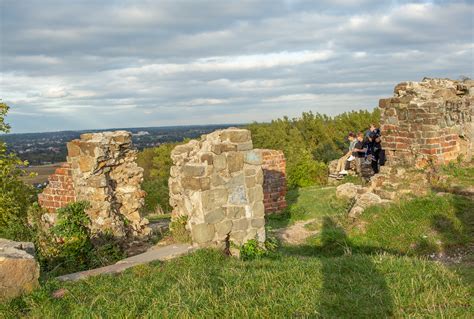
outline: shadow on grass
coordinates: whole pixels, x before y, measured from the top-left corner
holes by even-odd
[[[474,262],[474,199],[470,197],[458,196],[454,196],[452,200],[455,211],[456,221],[439,214],[432,217],[432,229],[442,236],[442,250],[445,256],[452,257],[458,259],[461,255],[461,259],[447,266],[455,269],[466,282],[470,284],[474,284],[474,276],[472,270],[472,265]],[[455,225],[458,220],[459,224]]]
[[[343,229],[336,224],[330,217],[324,217],[319,245],[313,245],[294,246],[282,248],[282,254],[312,257],[320,257],[322,264],[323,282],[323,289],[322,293],[327,298],[323,298],[320,310],[321,318],[333,317],[336,313],[339,317],[350,317],[357,318],[370,316],[381,317],[388,317],[393,315],[393,300],[383,275],[378,271],[370,254],[374,254],[388,251],[373,247],[359,247],[352,244]],[[397,252],[390,251],[389,253],[399,255]]]
[[[275,229],[279,228],[283,228],[289,226],[291,219],[291,209],[297,204],[300,193],[300,188],[289,190],[286,196],[287,208],[282,212],[278,213],[274,213],[266,216],[266,224]]]

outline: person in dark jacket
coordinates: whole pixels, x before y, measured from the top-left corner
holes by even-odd
[[[359,158],[363,158],[366,156],[367,148],[367,144],[364,140],[364,135],[362,132],[358,132],[357,135],[357,141],[355,145],[352,153],[354,157]]]
[[[380,154],[382,149],[381,144],[381,139],[379,134],[376,134],[379,132],[373,132],[369,134],[367,145],[367,156],[370,157],[372,169],[376,175],[379,171],[379,164]]]

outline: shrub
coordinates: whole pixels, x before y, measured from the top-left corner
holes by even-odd
[[[90,229],[90,220],[85,211],[89,205],[87,202],[75,202],[57,210],[57,220],[55,225],[49,228],[41,221],[41,216],[45,212],[37,205],[32,206],[29,213],[30,221],[36,232],[35,242],[38,252],[40,262],[44,271],[49,272],[54,275],[82,270],[110,264],[122,258],[124,254],[119,244],[112,235],[108,234],[97,236],[92,236]]]
[[[14,153],[8,153],[6,144],[0,140],[0,237],[15,240],[31,240],[31,232],[27,223],[27,212],[29,207],[35,199],[36,192],[31,186],[27,185],[20,180],[20,176],[27,174],[20,168],[29,164],[25,161],[21,161]],[[4,118],[9,108],[6,104],[0,102],[0,132],[9,132],[10,127],[4,122]]]
[[[269,237],[264,243],[262,243],[255,239],[252,239],[243,244],[240,248],[240,258],[243,260],[249,260],[258,259],[263,257],[268,256],[276,251],[279,245],[277,240],[273,237]]]
[[[287,181],[289,189],[300,187],[306,187],[316,185],[322,185],[326,184],[327,180],[327,166],[323,163],[315,161],[307,157],[295,162],[289,162],[287,169],[288,174]]]

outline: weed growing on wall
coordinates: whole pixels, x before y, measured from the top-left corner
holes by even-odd
[[[180,217],[173,220],[170,224],[170,231],[172,236],[175,241],[185,243],[190,243],[191,241],[191,237],[189,232],[186,228],[186,226],[188,218],[187,216],[180,216]]]

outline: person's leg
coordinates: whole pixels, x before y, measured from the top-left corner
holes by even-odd
[[[343,170],[344,170],[345,166],[345,163],[349,157],[349,156],[350,155],[346,154],[338,160],[337,165],[336,172],[338,173]]]

